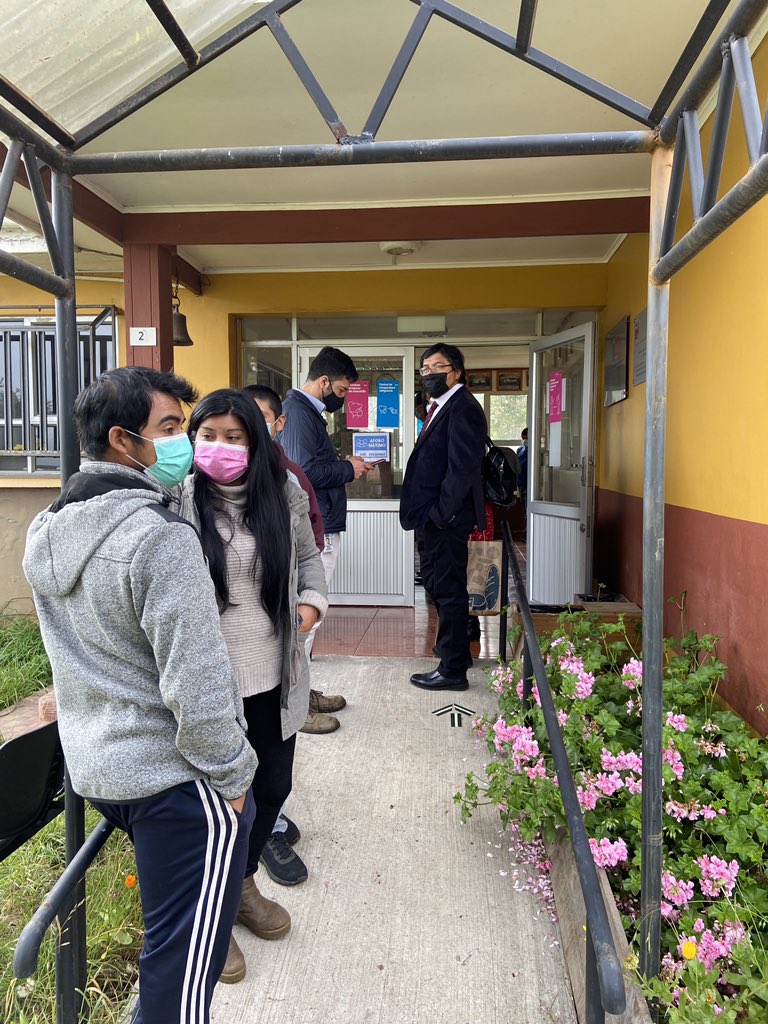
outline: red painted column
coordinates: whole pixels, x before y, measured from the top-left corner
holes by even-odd
[[[127,365],[145,366],[164,371],[172,370],[174,361],[172,326],[172,293],[174,249],[159,245],[142,243],[124,245],[125,304]],[[154,328],[156,344],[152,345],[132,344],[132,328],[136,329],[134,341],[146,341],[150,335],[140,329]]]

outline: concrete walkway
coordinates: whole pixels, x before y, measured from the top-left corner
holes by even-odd
[[[260,869],[256,880],[266,895],[279,900],[293,915],[291,935],[279,942],[260,941],[238,925],[235,930],[249,965],[247,978],[237,986],[217,986],[213,1016],[216,1024],[542,1024],[576,1024],[555,927],[535,896],[516,890],[515,871],[495,813],[485,807],[464,827],[452,799],[468,770],[481,767],[488,752],[467,727],[451,727],[449,714],[436,718],[431,712],[455,701],[478,714],[495,706],[479,667],[470,671],[471,688],[463,693],[425,693],[407,683],[411,672],[432,670],[434,660],[321,657],[312,662],[313,686],[328,693],[342,692],[348,699],[337,734],[298,737],[294,788],[287,810],[303,832],[297,849],[309,868],[309,880],[295,888],[279,887]]]

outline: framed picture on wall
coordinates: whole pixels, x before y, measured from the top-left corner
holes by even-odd
[[[608,407],[627,398],[628,390],[628,358],[629,316],[625,316],[616,325],[606,332],[604,354],[604,406]]]
[[[527,390],[527,371],[524,369],[501,369],[495,371],[495,390],[498,392],[522,392]]]
[[[480,392],[491,391],[493,386],[493,370],[467,370],[467,386],[471,391]]]

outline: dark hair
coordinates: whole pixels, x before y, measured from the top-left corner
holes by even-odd
[[[459,374],[459,383],[466,383],[466,377],[463,354],[459,348],[453,345],[442,342],[438,342],[425,350],[420,357],[420,365],[423,365],[424,360],[434,355],[440,354],[444,355],[446,359]]]
[[[163,392],[188,405],[197,399],[197,391],[188,381],[170,372],[163,372],[143,367],[121,367],[105,372],[81,391],[76,398],[74,405],[74,416],[81,450],[91,458],[98,458],[109,449],[109,431],[114,426],[121,426],[135,434],[140,434],[150,418],[154,392]]]
[[[271,620],[276,634],[286,630],[290,623],[288,586],[291,558],[290,514],[285,494],[286,474],[280,463],[276,446],[270,439],[262,413],[254,401],[237,389],[220,389],[204,397],[195,408],[190,418],[188,432],[192,440],[203,421],[214,416],[233,415],[240,421],[248,437],[249,461],[246,477],[246,503],[241,522],[257,541],[250,576],[255,581],[257,565],[260,557],[262,572],[260,601]],[[224,608],[229,606],[229,589],[227,577],[225,543],[216,526],[216,513],[225,511],[224,500],[209,477],[195,468],[194,501],[200,521],[202,544],[217,593]],[[232,541],[234,525],[228,543]]]
[[[283,413],[282,403],[279,394],[271,388],[263,385],[251,384],[242,388],[242,391],[255,401],[259,399],[268,404],[274,414],[276,421]]]
[[[316,380],[323,376],[327,376],[331,382],[344,378],[351,382],[358,380],[359,375],[352,359],[345,353],[334,347],[327,346],[323,348],[311,362],[307,376],[307,380]]]

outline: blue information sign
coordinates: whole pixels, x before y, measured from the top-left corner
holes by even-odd
[[[398,427],[400,419],[400,385],[397,380],[381,379],[377,381],[377,427]]]
[[[358,456],[369,462],[389,461],[390,455],[390,434],[383,432],[353,434],[353,455]]]

